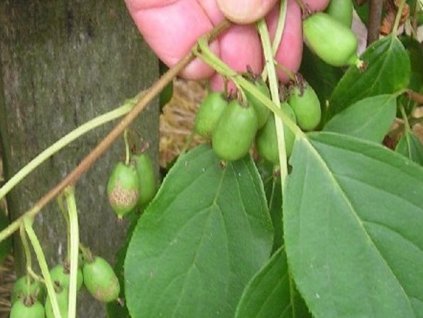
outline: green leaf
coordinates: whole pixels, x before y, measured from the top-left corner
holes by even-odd
[[[181,317],[185,318],[196,317],[233,317],[235,309],[244,288],[253,275],[260,269],[270,256],[273,235],[271,222],[260,177],[250,157],[234,162],[229,162],[223,167],[213,151],[208,146],[201,146],[180,157],[166,177],[156,197],[139,220],[129,245],[125,262],[125,292],[128,307],[132,318]]]
[[[349,68],[334,90],[330,100],[329,109],[329,118],[355,102],[367,97],[384,94],[392,94],[406,88],[409,82],[410,74],[410,61],[408,55],[401,42],[395,36],[388,36],[373,43],[363,54],[361,58],[367,65],[366,69],[362,71],[353,66]]]
[[[416,40],[408,36],[401,37],[401,41],[406,49],[409,56],[410,61],[411,65],[411,74],[410,79],[409,88],[417,92],[423,92],[423,45]]]
[[[303,301],[293,286],[293,282],[289,276],[285,250],[281,247],[272,257],[268,262],[251,280],[244,291],[237,309],[235,317],[238,318],[296,318],[294,317],[302,318],[311,317]]]
[[[379,145],[348,136],[331,133],[316,133],[297,141],[291,158],[292,172],[288,177],[284,203],[284,237],[290,270],[300,291],[312,313],[316,317],[361,317],[384,318],[423,317],[423,169],[402,156]]]
[[[395,118],[396,112],[396,95],[378,95],[380,96],[369,97],[359,101],[350,106],[336,115],[325,125],[324,130],[345,134],[372,141],[379,143],[382,142],[384,137],[389,130]]]
[[[406,131],[399,141],[396,147],[395,151],[405,156],[411,160],[423,166],[423,146],[418,137],[414,133],[410,131]]]
[[[274,230],[274,235],[273,246],[272,251],[276,251],[280,247],[282,246],[283,242],[283,235],[282,212],[282,194],[280,178],[279,176],[273,176],[271,186],[271,193],[270,197],[268,201],[270,213]]]

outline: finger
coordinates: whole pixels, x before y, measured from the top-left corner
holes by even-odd
[[[142,9],[147,9],[157,7],[161,7],[166,6],[173,3],[177,1],[178,0],[125,0],[125,2],[130,12],[138,11]]]
[[[287,69],[291,72],[296,73],[300,67],[303,48],[302,25],[302,17],[301,10],[295,0],[288,0],[288,4],[285,25],[280,44],[275,55],[275,58],[278,64],[277,71],[278,77],[282,83],[286,83],[289,81],[289,77],[285,69]],[[275,7],[268,15],[266,21],[268,24],[269,30],[272,40],[273,40],[278,22],[279,12],[279,7]]]
[[[210,20],[215,26],[217,25],[225,19],[225,17],[222,12],[219,8],[216,2],[216,0],[197,0],[206,13]]]
[[[243,24],[248,24],[256,21],[265,16],[277,2],[277,0],[247,0],[243,1],[235,0],[217,0],[217,3],[220,9],[227,18],[232,21],[236,23]]]
[[[323,11],[328,5],[330,0],[303,0],[303,2],[312,12],[317,11]]]
[[[263,68],[263,61],[262,50],[259,37],[254,26],[250,25],[234,25],[226,32],[219,37],[220,56],[223,61],[236,71],[242,73],[247,71],[247,68],[251,69],[255,74],[259,74]],[[212,89],[220,91],[224,89],[224,80],[220,75],[216,75],[211,78],[210,84]],[[231,91],[235,90],[233,84],[230,84],[229,89]]]
[[[195,43],[198,37],[211,30],[213,26],[211,22],[200,5],[194,0],[182,0],[171,3],[170,5],[140,10],[130,11],[132,17],[145,40],[161,60],[169,66],[175,65],[181,58],[187,54]],[[197,59],[185,68],[181,76],[192,79],[200,79],[209,77],[215,72],[210,67],[203,62]],[[217,55],[219,52],[218,42],[211,43],[211,48]]]

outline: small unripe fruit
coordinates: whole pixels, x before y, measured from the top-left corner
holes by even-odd
[[[225,109],[217,125],[212,137],[212,147],[216,154],[223,160],[238,160],[245,156],[248,152],[252,144],[257,128],[257,118],[255,110],[252,106],[243,106],[236,100],[232,100]]]
[[[352,0],[331,0],[328,7],[327,7],[325,12],[342,24],[349,28],[351,28],[353,16],[353,5]]]
[[[270,115],[265,125],[262,129],[258,131],[256,138],[256,144],[257,150],[260,156],[276,165],[280,164],[279,163],[279,158],[277,136],[275,120],[274,115]],[[284,132],[285,148],[287,157],[289,157],[292,151],[293,146],[295,139],[295,135],[285,126]],[[281,107],[295,123],[296,120],[295,115],[288,103],[283,103]]]
[[[34,300],[30,297],[25,297],[16,301],[12,306],[10,313],[10,318],[45,318],[45,311],[43,306],[38,300]]]
[[[62,265],[57,265],[52,269],[51,268],[50,273],[52,281],[58,285],[63,288],[69,288],[70,277],[70,273],[69,270]],[[77,291],[81,288],[83,283],[83,279],[82,270],[78,268],[77,275]]]
[[[35,281],[31,277],[28,282],[28,276],[26,275],[18,279],[15,283],[12,290],[11,300],[12,304],[18,300],[23,298],[27,296],[31,296],[41,301],[44,301],[45,292],[45,288],[43,284],[39,281]]]
[[[139,179],[135,167],[131,165],[128,166],[119,161],[113,170],[108,181],[107,187],[107,191],[109,202],[112,208],[118,216],[120,218],[134,209],[138,202],[139,198]]]
[[[256,113],[258,129],[262,128],[265,124],[270,114],[270,110],[260,101],[255,97],[248,91],[244,91],[247,99],[251,106],[253,106]],[[270,92],[266,84],[263,80],[259,79],[254,81],[254,83],[256,87],[261,93],[267,97],[270,97]]]
[[[301,85],[302,87],[295,86],[291,88],[289,97],[288,102],[295,114],[299,127],[307,131],[312,130],[316,128],[320,122],[321,118],[321,108],[319,99],[314,90],[308,83],[304,81]]]
[[[305,43],[309,46],[309,48],[325,62],[333,66],[337,66],[354,65],[361,66],[362,64],[357,55],[357,50],[358,42],[356,37],[350,29],[336,20],[326,13],[319,12],[312,15],[303,21],[303,30]]]
[[[56,297],[59,309],[60,315],[61,313],[62,318],[67,318],[68,316],[68,301],[69,293],[67,288],[60,288],[60,290],[56,292]],[[46,318],[54,318],[53,310],[51,302],[48,296],[46,301],[45,308]]]
[[[138,175],[139,183],[139,199],[138,203],[143,206],[150,202],[153,198],[157,191],[157,182],[155,173],[153,163],[150,157],[147,153],[144,153],[140,155],[134,155],[132,158]]]
[[[194,127],[196,132],[200,135],[207,138],[211,138],[212,134],[223,111],[228,103],[221,92],[210,92],[205,98],[200,105],[196,115],[195,120]]]
[[[84,284],[92,296],[98,300],[102,302],[109,302],[117,299],[119,295],[120,291],[120,286],[119,281],[111,266],[107,261],[100,257],[96,256],[93,261],[84,263],[83,270]]]

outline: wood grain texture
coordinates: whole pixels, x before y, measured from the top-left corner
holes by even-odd
[[[149,86],[158,76],[157,60],[142,40],[131,20],[122,1],[91,0],[23,1],[6,0],[0,3],[0,105],[0,132],[6,175],[10,177],[41,151],[74,128],[94,117],[110,110]],[[119,140],[79,182],[76,189],[82,241],[111,262],[125,235],[127,224],[118,222],[108,205],[105,193],[107,179],[114,163],[124,157],[123,142]],[[7,198],[12,218],[16,218],[68,172],[95,146],[113,125],[108,124],[93,131],[51,158],[19,185]],[[62,260],[66,252],[65,225],[56,204],[51,204],[36,220],[35,228],[43,245],[50,267]],[[150,150],[157,163],[158,145],[158,104],[152,103],[133,127],[142,139],[150,143]],[[105,317],[101,304],[86,296],[79,298],[79,317]],[[19,271],[24,265],[18,244],[15,244]]]

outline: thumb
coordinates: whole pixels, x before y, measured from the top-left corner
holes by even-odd
[[[242,24],[246,24],[254,22],[265,16],[272,8],[276,4],[277,0],[247,0],[243,1],[235,0],[217,0],[217,3],[220,9],[227,18],[232,21],[236,23]]]

